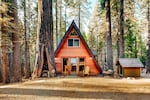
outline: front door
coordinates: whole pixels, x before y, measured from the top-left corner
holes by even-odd
[[[66,66],[68,62],[68,58],[63,58],[63,73],[65,70],[65,66]]]
[[[70,58],[71,70],[71,74],[76,74],[78,61],[78,58]]]

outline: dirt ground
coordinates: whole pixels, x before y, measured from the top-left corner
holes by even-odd
[[[67,78],[69,77],[63,78],[58,77],[56,78],[45,78],[34,80],[28,80],[24,82],[11,84],[4,85],[0,84],[0,100],[150,100],[150,79],[148,78],[137,78],[139,79],[131,78],[125,78],[117,79],[105,77],[104,78],[100,77],[85,77]]]

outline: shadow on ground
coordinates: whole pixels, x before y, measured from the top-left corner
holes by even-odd
[[[0,91],[0,95],[4,94],[9,95],[21,95],[19,96],[27,95],[38,96],[55,97],[60,97],[64,98],[62,97],[78,98],[85,99],[85,98],[92,99],[105,99],[124,100],[149,100],[150,96],[150,94],[146,93],[130,93],[114,92],[88,92],[80,91],[64,90],[55,90],[39,89],[28,89],[12,88],[1,88]],[[1,99],[2,99],[1,95],[0,98]],[[121,98],[123,99],[120,99]],[[149,99],[146,99],[147,98]]]

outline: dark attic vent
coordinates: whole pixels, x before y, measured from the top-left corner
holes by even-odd
[[[77,36],[77,33],[74,31],[72,31],[70,35],[73,36]]]

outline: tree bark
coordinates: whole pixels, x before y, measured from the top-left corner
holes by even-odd
[[[43,0],[43,16],[42,20],[43,19],[42,21],[44,26],[43,28],[44,28],[42,33],[45,34],[46,41],[44,41],[45,46],[48,48],[48,52],[50,57],[49,58],[51,59],[49,59],[51,63],[51,68],[52,66],[51,70],[52,68],[51,72],[54,77],[56,75],[56,71],[54,59],[54,53],[53,38],[53,19],[52,4],[52,0],[46,0],[48,1]]]
[[[58,45],[58,12],[57,7],[58,3],[57,0],[56,1],[56,6],[55,4],[56,10],[56,49]]]
[[[60,16],[59,21],[60,19],[59,24],[59,35],[60,34],[62,34],[62,19],[61,21],[62,15],[62,0],[60,2],[60,13],[59,18]],[[59,36],[59,42],[61,38],[60,35]]]
[[[67,23],[67,2],[65,5],[65,31],[66,33]]]
[[[39,55],[39,37],[40,33],[41,21],[41,16],[42,10],[41,12],[42,8],[42,0],[38,0],[38,18],[37,29],[36,42],[36,53],[35,64],[34,68],[38,67],[37,66],[38,59]]]
[[[24,30],[25,44],[25,63],[24,70],[25,78],[29,78],[31,76],[30,69],[30,63],[29,50],[28,44],[27,33],[27,24],[26,17],[27,19],[26,12],[26,0],[24,0]]]
[[[106,22],[108,26],[107,37],[107,65],[109,69],[113,70],[113,57],[112,46],[112,42],[111,29],[111,18],[110,5],[110,0],[106,0]]]
[[[36,42],[36,50],[35,54],[36,52],[35,56],[36,54],[35,59],[35,63],[33,72],[32,77],[33,78],[38,77],[38,68],[40,68],[40,48],[39,47],[40,45],[39,40],[40,42],[39,38],[40,34],[41,20],[42,8],[42,0],[38,0],[38,16],[37,29]]]
[[[13,31],[12,36],[13,50],[13,80],[11,81],[16,82],[17,82],[22,80],[21,71],[20,56],[20,44],[18,30],[18,17],[17,4],[17,0],[13,0],[13,2],[12,3],[15,9],[13,9],[12,17],[15,19],[12,21],[15,25],[14,32]]]
[[[147,7],[148,5],[147,9],[148,7],[147,11],[148,9],[147,13],[148,27],[148,38],[147,49],[147,53],[146,66],[146,72],[149,73],[150,73],[150,20],[149,15],[150,17],[150,10],[149,12],[150,8],[149,9],[150,5],[150,0],[147,1]]]
[[[124,58],[124,0],[120,0],[120,33],[119,46],[119,58]]]
[[[1,70],[2,78],[2,82],[4,83],[8,83],[9,82],[8,73],[8,54],[7,56],[8,48],[8,44],[7,40],[8,36],[7,38],[7,32],[5,24],[2,22],[1,24],[0,22],[1,26],[0,24],[1,30],[1,40],[2,38],[1,43],[1,47],[2,53],[1,57],[3,58],[1,58],[2,66]],[[5,16],[4,13],[0,12],[2,13],[0,13],[1,15],[2,20]]]
[[[1,57],[2,61],[3,68],[2,69],[3,79],[3,83],[8,83],[9,82],[8,73],[8,57],[7,53],[8,49],[7,51],[7,47],[8,46],[4,45],[2,47],[2,59]]]
[[[0,82],[2,82],[2,64],[1,62],[2,58],[1,60],[2,54],[1,48],[0,50]],[[1,28],[1,24],[3,23],[0,23],[0,39],[1,37],[1,33],[2,35]],[[2,13],[0,13],[0,17],[2,20]],[[0,0],[1,5],[2,3],[2,1]],[[1,42],[0,40],[0,44],[1,46]]]
[[[36,77],[41,77],[42,71],[44,64],[49,66],[47,66],[51,75],[52,76],[56,76],[56,72],[54,59],[54,55],[53,40],[53,20],[52,5],[52,0],[42,0],[41,22],[40,32],[39,36],[40,34],[40,42],[39,47],[40,55],[38,57],[39,60],[35,60],[39,62],[36,63],[40,66],[39,67],[34,70],[36,71],[34,72],[38,72],[33,75],[33,76]],[[36,70],[37,69],[38,69],[38,71]],[[44,62],[45,61],[47,62]],[[36,75],[38,76],[35,76]]]
[[[0,82],[2,82],[2,65],[1,62],[0,62]],[[1,61],[1,58],[0,58],[0,61]],[[1,56],[0,56],[1,57]]]
[[[79,19],[78,18],[79,27],[79,31],[80,29],[80,19],[81,7],[81,2],[80,0],[79,7],[78,17]]]

